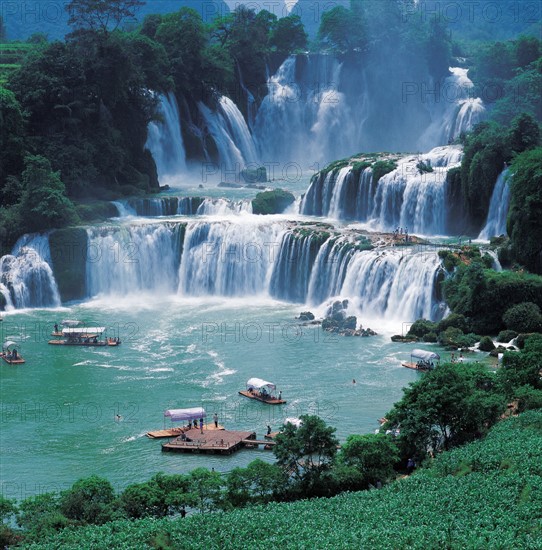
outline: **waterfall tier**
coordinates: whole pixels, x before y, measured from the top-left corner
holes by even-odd
[[[177,177],[186,172],[186,155],[181,131],[179,109],[173,92],[169,92],[167,96],[160,94],[159,99],[160,103],[158,111],[163,120],[156,122],[151,122],[148,126],[148,133],[146,147],[151,153],[156,164],[159,182],[163,183],[169,178]]]
[[[409,228],[411,233],[432,234],[446,234],[447,206],[447,176],[448,170],[459,165],[462,154],[461,148],[457,146],[445,146],[436,148],[424,155],[409,156],[398,160],[396,169],[381,177],[378,182],[374,182],[372,168],[365,168],[361,172],[350,166],[328,172],[322,172],[314,177],[300,207],[301,214],[330,217],[335,219],[365,222],[378,231],[392,231],[398,227]]]
[[[339,296],[352,299],[359,311],[367,315],[382,316],[412,320],[421,316],[433,318],[439,315],[436,279],[441,263],[436,253],[393,250],[360,250],[350,236],[293,226],[287,222],[263,223],[256,218],[236,219],[218,221],[196,221],[185,224],[167,223],[93,229],[88,229],[89,251],[86,276],[88,297],[101,294],[120,295],[137,292],[175,294],[194,297],[220,296],[225,297],[268,296],[279,300],[316,306],[333,297]]]
[[[507,167],[499,176],[495,185],[491,199],[486,223],[479,236],[478,239],[488,240],[494,236],[506,235],[507,230],[506,225],[510,199],[509,170]]]
[[[0,292],[4,299],[6,309],[56,307],[61,305],[59,293],[51,267],[51,256],[49,244],[49,239],[47,235],[25,235],[16,242],[11,254],[0,258]]]

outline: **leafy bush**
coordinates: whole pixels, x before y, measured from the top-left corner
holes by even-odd
[[[253,212],[255,214],[262,214],[266,215],[271,214],[278,214],[284,212],[295,200],[295,196],[290,192],[280,189],[274,189],[276,190],[258,193],[252,202]]]
[[[419,319],[411,325],[409,330],[406,336],[416,336],[421,338],[429,333],[436,333],[437,324],[431,321],[424,319]]]
[[[502,342],[510,342],[510,341],[518,336],[517,332],[513,330],[504,330],[500,332],[499,333],[497,337],[497,341]]]
[[[479,345],[479,349],[482,351],[487,352],[491,351],[496,348],[492,340],[489,336],[484,336],[480,341]]]
[[[438,335],[434,332],[429,332],[423,336],[423,341],[425,342],[432,343],[436,343],[438,340]]]
[[[391,172],[397,168],[397,162],[390,160],[379,160],[374,163],[372,167],[373,173],[373,181],[376,183],[385,175]]]
[[[446,331],[450,327],[456,328],[465,333],[469,332],[471,328],[470,324],[464,315],[452,313],[444,319],[439,322],[437,327],[437,331],[440,332]]]
[[[508,329],[517,331],[518,332],[538,332],[542,330],[542,316],[540,308],[537,304],[530,302],[524,302],[509,308],[503,316],[503,320]]]

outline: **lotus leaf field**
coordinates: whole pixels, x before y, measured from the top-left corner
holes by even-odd
[[[61,548],[65,549],[100,548],[131,549],[153,548],[230,549],[238,548],[267,549],[271,547],[290,548],[346,549],[350,548],[391,549],[475,548],[494,549],[541,549],[542,541],[542,411],[536,410],[502,422],[495,427],[485,439],[439,456],[430,467],[419,470],[409,477],[401,479],[380,490],[344,494],[334,498],[273,504],[225,513],[195,514],[184,519],[163,520],[119,521],[100,526],[65,530],[53,538],[26,547],[36,549]]]

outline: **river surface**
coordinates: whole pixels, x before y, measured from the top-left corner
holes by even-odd
[[[256,459],[274,460],[270,451],[244,450],[231,456],[192,455],[161,453],[161,440],[149,440],[144,433],[172,425],[162,414],[168,408],[204,406],[210,420],[217,411],[221,424],[230,429],[254,430],[261,438],[268,424],[277,430],[285,418],[315,413],[337,428],[337,436],[343,441],[349,434],[373,432],[381,418],[402,395],[402,388],[421,375],[400,365],[415,345],[393,344],[389,336],[405,329],[397,323],[386,325],[381,321],[363,322],[380,333],[371,338],[329,336],[318,327],[301,325],[294,319],[304,307],[265,299],[187,298],[138,294],[117,299],[109,297],[54,310],[28,310],[7,314],[1,324],[2,338],[22,342],[20,350],[28,361],[16,368],[3,362],[0,367],[2,407],[1,447],[2,451],[1,476],[4,497],[19,498],[44,491],[65,489],[81,477],[97,474],[107,478],[118,488],[148,479],[157,472],[182,473],[202,465],[223,473]],[[54,347],[47,344],[54,323],[67,318],[82,320],[86,326],[107,326],[108,335],[121,337],[122,345],[117,348]],[[238,392],[253,375],[275,382],[288,402],[285,406],[273,407],[239,397]]]

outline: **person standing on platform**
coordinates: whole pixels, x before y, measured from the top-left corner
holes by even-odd
[[[215,424],[215,428],[218,428],[218,416],[216,412],[215,412],[213,416],[214,424]]]
[[[203,434],[203,428],[204,422],[203,418],[200,418],[199,424],[200,428],[200,433]]]

